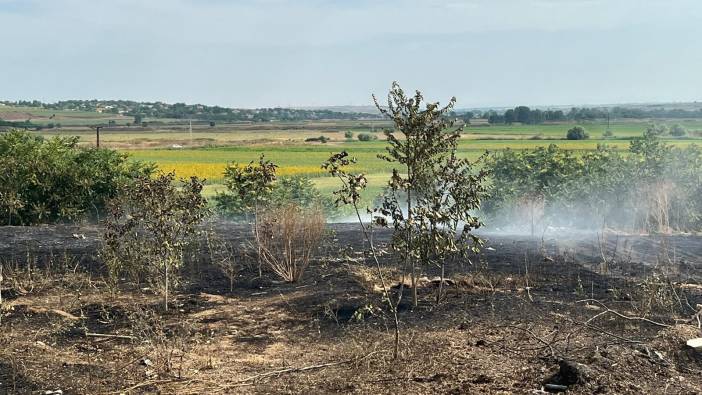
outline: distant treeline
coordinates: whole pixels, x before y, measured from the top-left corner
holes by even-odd
[[[656,108],[644,109],[619,107],[607,108],[578,108],[574,107],[567,111],[559,110],[549,110],[531,109],[526,106],[518,106],[513,109],[509,109],[501,113],[493,110],[482,112],[466,112],[460,116],[467,121],[474,118],[486,118],[490,124],[510,124],[514,123],[531,124],[538,124],[546,122],[567,121],[579,121],[626,118],[631,119],[668,118],[702,118],[702,109],[692,110]]]
[[[54,103],[46,103],[35,101],[0,101],[0,103],[8,105],[31,107],[56,110],[83,111],[148,118],[190,119],[211,121],[234,122],[298,121],[303,120],[337,119],[352,120],[374,118],[379,118],[378,114],[352,113],[344,113],[321,109],[317,110],[308,110],[281,108],[240,109],[194,104],[177,103],[171,104],[160,102],[139,102],[124,100],[67,100]]]
[[[0,128],[35,128],[39,125],[34,124],[31,122],[27,120],[28,121],[8,121],[1,119],[0,120]]]

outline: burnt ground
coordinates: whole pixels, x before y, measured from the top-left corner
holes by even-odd
[[[444,298],[436,304],[439,268],[424,266],[417,307],[411,307],[408,289],[400,306],[401,344],[399,359],[392,359],[392,319],[382,303],[374,267],[364,259],[364,246],[356,225],[336,224],[318,258],[298,284],[279,283],[269,272],[260,277],[245,255],[240,256],[241,267],[232,292],[227,279],[204,258],[184,268],[185,281],[166,313],[158,296],[144,285],[108,282],[97,255],[100,229],[89,226],[14,227],[0,228],[0,261],[3,265],[0,347],[0,393],[28,394],[61,389],[66,394],[337,393],[541,393],[546,384],[561,384],[570,394],[702,393],[702,356],[684,345],[688,339],[702,335],[695,314],[702,302],[702,238],[698,236],[585,236],[562,239],[488,235],[483,254],[447,264]],[[249,228],[217,222],[215,230],[243,252]],[[387,276],[397,285],[399,278],[392,269],[392,253],[382,254]],[[386,247],[390,233],[376,234],[381,250]]]

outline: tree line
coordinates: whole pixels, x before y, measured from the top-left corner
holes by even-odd
[[[540,124],[546,122],[571,121],[589,121],[609,119],[628,119],[673,118],[679,119],[686,118],[702,118],[702,109],[692,110],[657,108],[640,109],[623,107],[601,108],[574,107],[567,111],[558,109],[554,110],[548,109],[544,110],[531,108],[527,106],[519,106],[500,112],[493,110],[481,111],[467,111],[458,116],[468,123],[475,118],[486,118],[490,124],[511,124],[515,123],[528,124]]]

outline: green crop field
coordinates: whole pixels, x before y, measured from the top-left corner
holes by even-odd
[[[233,162],[244,163],[257,160],[261,154],[280,166],[279,175],[302,175],[310,177],[323,192],[329,192],[338,186],[335,180],[325,175],[320,166],[332,153],[345,150],[358,160],[353,170],[367,174],[369,178],[369,190],[365,197],[377,196],[386,181],[393,165],[377,157],[385,151],[386,142],[382,140],[369,142],[348,141],[343,142],[304,144],[298,141],[293,141],[287,144],[268,144],[192,149],[144,149],[128,151],[133,159],[156,163],[164,171],[174,171],[180,176],[196,175],[208,179],[207,193],[212,194],[221,189],[222,173],[226,165]],[[629,140],[609,140],[595,139],[579,141],[559,140],[484,140],[464,139],[459,148],[459,156],[476,159],[486,152],[491,152],[507,149],[530,149],[556,144],[562,148],[578,151],[595,150],[598,144],[607,144],[612,147],[624,150],[629,146]],[[685,145],[696,142],[696,140],[674,140],[670,139],[666,142],[675,145]]]

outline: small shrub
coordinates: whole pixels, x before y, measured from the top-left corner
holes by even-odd
[[[234,163],[228,165],[224,172],[224,183],[227,188],[227,192],[220,193],[214,198],[217,209],[222,213],[236,216],[245,215],[255,212],[259,206],[266,206],[270,200],[276,176],[276,170],[278,166],[266,159],[264,155],[261,155],[257,163],[251,162],[244,166]]]
[[[260,258],[264,264],[286,282],[296,282],[301,279],[313,256],[321,244],[325,230],[325,217],[320,209],[305,209],[293,204],[284,206],[265,209],[260,213],[256,225],[256,241],[259,250]]]
[[[674,136],[675,137],[682,137],[686,135],[687,131],[685,127],[679,124],[676,124],[671,127],[670,131],[670,135]]]
[[[368,133],[359,133],[357,136],[358,140],[363,142],[376,140],[378,139],[377,135]]]
[[[351,131],[346,131],[344,135],[346,139],[352,139],[354,137],[354,133]]]
[[[180,187],[174,183],[176,176],[172,173],[160,175],[156,178],[142,177],[122,190],[118,197],[109,203],[109,215],[105,221],[104,240],[101,256],[113,278],[126,276],[137,282],[145,281],[163,292],[165,308],[168,309],[168,290],[178,285],[179,281],[178,269],[182,266],[184,249],[191,243],[196,232],[196,227],[208,213],[206,200],[201,194],[203,183],[194,176]]]
[[[330,199],[322,196],[309,178],[302,176],[296,176],[276,178],[276,172],[277,166],[261,157],[258,164],[251,163],[243,167],[236,164],[230,165],[225,172],[225,181],[228,191],[217,195],[214,199],[217,208],[221,213],[235,217],[240,217],[255,213],[260,208],[285,205],[292,203],[304,208],[322,207],[329,212],[334,206]]]
[[[214,231],[206,232],[206,244],[210,259],[212,264],[220,269],[222,273],[226,276],[229,281],[230,292],[233,292],[234,284],[239,267],[238,266],[236,250],[230,243],[218,236]]]
[[[319,207],[328,212],[333,208],[333,203],[330,198],[323,196],[308,177],[298,175],[296,176],[282,177],[277,180],[273,188],[271,198],[271,205],[278,206],[290,204],[294,204],[303,208],[312,208]]]
[[[648,127],[644,133],[644,136],[653,137],[657,137],[668,134],[669,132],[667,125],[663,124],[653,124]]]
[[[323,136],[315,137],[310,137],[305,139],[305,142],[317,142],[326,143],[330,140],[328,137],[321,135]]]
[[[583,127],[579,126],[575,126],[567,131],[566,138],[569,140],[582,140],[589,139],[589,135],[585,129]]]
[[[614,135],[611,129],[607,129],[603,134],[603,137],[606,138],[613,138],[614,136]]]

